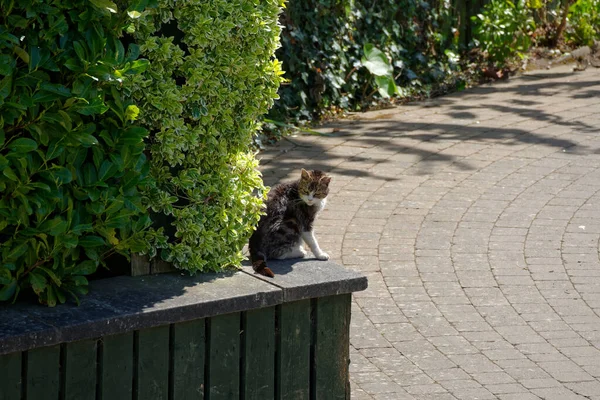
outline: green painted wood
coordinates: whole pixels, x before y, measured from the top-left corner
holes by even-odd
[[[96,340],[87,340],[78,342],[68,343],[65,350],[64,380],[65,384],[64,389],[64,400],[94,400],[96,397],[96,370],[97,344]]]
[[[134,390],[135,394],[134,399],[143,400],[168,400],[169,362],[169,325],[162,326],[141,330],[137,333],[137,343],[135,343],[137,350],[137,369],[136,374],[137,378],[135,383]]]
[[[309,398],[310,378],[310,346],[311,340],[310,299],[282,304],[278,309],[279,337],[277,343],[277,355],[276,376],[277,382],[276,399],[285,400],[301,400]]]
[[[275,307],[269,307],[255,310],[247,311],[244,317],[244,331],[243,335],[244,345],[244,373],[242,389],[245,400],[260,400],[273,399],[275,391],[275,349],[276,345],[275,338]]]
[[[172,328],[172,366],[171,370],[172,376],[172,400],[195,400],[204,398],[204,373],[205,351],[205,319],[176,324]]]
[[[227,400],[239,398],[239,382],[240,378],[239,373],[240,351],[240,313],[232,313],[211,318],[209,324],[209,362],[208,381],[207,383],[209,392],[207,398],[211,400]]]
[[[59,396],[60,378],[60,345],[55,346],[39,348],[28,351],[27,356],[27,361],[26,384],[27,400],[58,400]]]
[[[132,400],[133,376],[134,335],[133,332],[123,334],[106,336],[102,340],[101,359],[99,363],[101,381],[98,400]]]
[[[345,400],[347,395],[349,348],[349,335],[351,294],[345,294],[318,298],[316,302],[316,328],[314,356],[314,364],[315,394],[317,400]]]
[[[0,400],[21,400],[21,373],[22,369],[21,365],[22,356],[20,352],[0,356]]]

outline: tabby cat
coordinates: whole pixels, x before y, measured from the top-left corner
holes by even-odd
[[[313,224],[318,213],[324,208],[329,190],[330,177],[318,170],[308,171],[302,168],[300,180],[294,182],[277,184],[270,190],[266,203],[266,215],[262,216],[255,231],[249,240],[249,250],[253,268],[258,273],[266,276],[273,277],[273,273],[266,265],[267,259],[277,259],[300,258],[306,255],[302,242],[306,242],[317,259],[322,260],[328,260],[330,256],[320,248],[313,231]]]

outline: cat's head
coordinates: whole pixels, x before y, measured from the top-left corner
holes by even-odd
[[[317,170],[308,171],[302,168],[298,189],[300,198],[308,205],[311,206],[316,205],[321,207],[324,206],[325,199],[329,192],[329,185],[331,178],[321,171]]]

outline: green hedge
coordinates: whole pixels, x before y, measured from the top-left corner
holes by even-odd
[[[149,253],[152,257],[159,248],[161,257],[178,267],[193,271],[219,270],[225,266],[239,264],[243,258],[241,250],[258,220],[265,191],[250,145],[258,127],[257,119],[271,107],[281,79],[280,65],[273,55],[279,44],[279,27],[277,21],[284,0],[189,0],[175,2],[159,1],[159,6],[144,13],[136,22],[135,41],[140,44],[141,54],[150,61],[152,68],[136,78],[130,94],[141,109],[140,122],[152,132],[148,148],[153,181],[145,189],[144,193],[158,221],[167,228],[155,231]]]
[[[137,188],[149,171],[145,158],[143,139],[149,132],[134,122],[139,109],[121,93],[134,76],[147,68],[147,61],[139,59],[136,45],[125,46],[119,38],[128,22],[127,14],[110,12],[105,1],[69,0],[62,1],[18,0],[0,0],[0,194],[0,301],[16,297],[20,289],[31,287],[43,302],[52,305],[87,291],[86,275],[91,274],[112,253],[128,254],[146,248],[142,233],[150,222]]]
[[[194,271],[216,270],[241,261],[241,249],[258,218],[265,190],[249,148],[257,127],[257,118],[270,108],[281,78],[280,66],[272,56],[278,44],[280,0],[153,1],[67,0],[0,0],[0,301],[13,300],[22,289],[32,288],[44,304],[52,305],[86,292],[87,277],[112,254],[146,253],[171,261],[178,267]]]
[[[270,113],[270,118],[274,121],[319,119],[325,112],[338,109],[356,110],[376,103],[381,97],[378,92],[376,78],[361,60],[374,47],[383,53],[393,68],[393,76],[398,86],[398,96],[410,96],[416,94],[426,94],[434,85],[452,79],[452,72],[457,69],[457,53],[459,49],[458,10],[450,6],[458,1],[440,0],[290,0],[282,18],[282,47],[277,53],[289,82],[280,89],[280,99]]]

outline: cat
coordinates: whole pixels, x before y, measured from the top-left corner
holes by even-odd
[[[266,215],[263,215],[249,241],[249,250],[253,268],[256,273],[274,278],[274,274],[266,263],[267,259],[303,258],[306,254],[302,242],[307,244],[317,259],[322,260],[328,260],[330,256],[321,249],[314,234],[313,227],[317,214],[324,208],[331,178],[321,171],[317,170],[308,171],[302,168],[300,180],[289,183],[282,183],[273,187],[269,193],[266,202]]]

